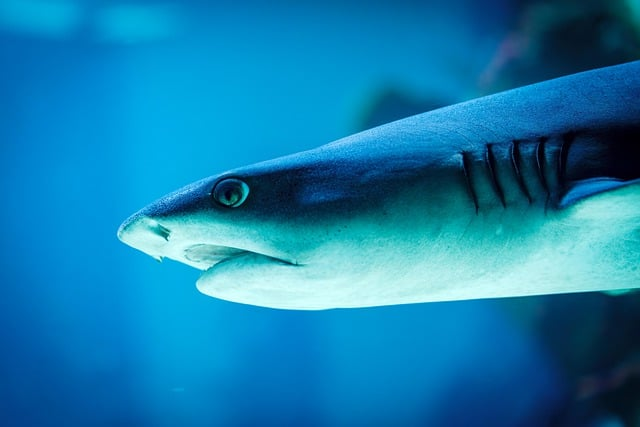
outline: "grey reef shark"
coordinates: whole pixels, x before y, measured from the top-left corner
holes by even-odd
[[[117,235],[125,243],[158,259],[169,258],[203,270],[196,286],[202,293],[229,301],[283,309],[322,309],[376,306],[441,301],[593,291],[616,292],[640,287],[640,61],[576,74],[488,96],[392,122],[308,151],[240,168],[200,180],[158,200],[125,220]]]

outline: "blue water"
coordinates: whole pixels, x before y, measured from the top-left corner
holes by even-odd
[[[498,301],[479,301],[322,312],[279,311],[229,303],[198,294],[194,284],[199,272],[175,262],[159,263],[119,242],[114,233],[122,220],[149,202],[189,182],[234,167],[310,148],[359,130],[378,93],[390,87],[418,98],[460,100],[481,94],[477,81],[508,29],[514,8],[506,2],[480,3],[452,0],[445,5],[426,2],[324,2],[311,7],[292,2],[215,3],[204,1],[164,2],[146,1],[0,0],[0,175],[2,183],[0,301],[0,426],[99,426],[354,425],[541,426],[563,417],[574,389],[550,341],[518,315],[523,307]],[[544,310],[544,299],[532,303]]]

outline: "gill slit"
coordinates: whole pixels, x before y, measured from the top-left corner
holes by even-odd
[[[492,149],[492,144],[486,144],[486,152],[485,161],[487,164],[489,172],[490,172],[491,180],[494,191],[498,197],[503,207],[506,208],[506,204],[505,197],[503,190],[501,187],[496,174],[496,161],[495,156]]]
[[[567,132],[562,137],[562,142],[559,153],[558,158],[558,181],[560,185],[564,185],[566,177],[566,168],[568,156],[569,147],[573,142],[576,136],[574,132]]]
[[[545,144],[548,138],[544,137],[541,137],[538,142],[536,149],[536,161],[539,179],[542,186],[544,190],[547,194],[547,198],[551,197],[550,196],[550,191],[545,176],[544,168],[545,158]]]
[[[520,189],[527,199],[529,204],[532,204],[532,198],[526,185],[523,177],[520,170],[521,158],[520,148],[519,145],[519,141],[513,140],[510,145],[510,156],[512,164],[516,177],[518,184]]]
[[[462,163],[462,167],[469,194],[474,204],[475,210],[476,215],[478,215],[479,209],[478,199],[472,183],[470,171],[470,162],[469,153],[465,151],[461,151]]]

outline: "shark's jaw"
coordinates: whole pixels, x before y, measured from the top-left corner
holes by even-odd
[[[147,254],[158,261],[168,258],[185,264],[206,272],[210,272],[219,265],[239,257],[250,255],[259,258],[264,258],[263,262],[269,262],[294,265],[295,261],[277,257],[273,254],[265,253],[254,248],[231,246],[207,239],[202,233],[192,230],[193,226],[175,223],[175,219],[169,220],[156,219],[143,214],[137,213],[124,222],[120,227],[117,234],[119,239],[126,244]]]
[[[241,248],[236,246],[244,246],[240,240],[237,245],[222,244],[202,237],[207,234],[191,229],[193,224],[171,220],[155,219],[144,215],[136,214],[126,221],[118,231],[118,237],[124,243],[149,255],[159,261],[168,258],[196,268],[202,271],[196,285],[197,289],[203,294],[228,301],[275,308],[294,309],[319,309],[328,307],[312,303],[317,299],[311,289],[300,288],[296,285],[301,283],[300,277],[305,267],[293,258],[257,249],[251,245]]]

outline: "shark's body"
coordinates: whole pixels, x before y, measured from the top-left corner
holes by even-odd
[[[168,257],[204,270],[197,287],[203,293],[227,300],[275,308],[310,309],[372,306],[449,300],[640,288],[640,61],[565,77],[444,108],[385,125],[306,152],[234,170],[199,181],[163,198],[129,218],[119,229],[119,237],[126,243],[156,257]]]

